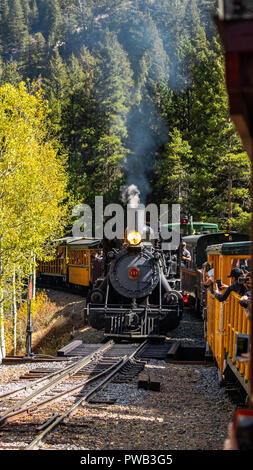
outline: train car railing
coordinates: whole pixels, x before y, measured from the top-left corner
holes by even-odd
[[[223,375],[228,362],[236,374],[240,376],[241,382],[247,390],[248,386],[250,368],[249,364],[240,362],[235,360],[236,338],[237,333],[250,334],[250,321],[247,317],[246,309],[241,306],[239,302],[241,297],[236,292],[231,292],[226,302],[219,302],[211,292],[207,292],[208,303],[207,316],[207,341],[212,351],[217,363],[221,375]]]
[[[66,260],[63,258],[57,258],[51,261],[40,261],[39,264],[39,272],[43,274],[51,275],[55,275],[62,276],[66,275]]]
[[[88,266],[88,250],[69,250],[68,253],[68,260],[70,265],[77,266]]]
[[[62,252],[59,257],[54,259],[50,261],[40,261],[37,272],[39,274],[43,274],[53,276],[69,276],[74,279],[69,282],[76,282],[82,284],[88,285],[92,277],[93,271],[93,264],[97,257],[102,255],[102,248],[93,248],[91,249],[69,249],[65,257]]]
[[[248,382],[249,378],[249,364],[245,364],[235,360],[236,341],[236,337],[237,333],[250,334],[250,321],[247,317],[247,313],[245,308],[240,305],[240,297],[237,293],[233,292],[230,295],[230,300],[224,307],[225,314],[224,317],[225,343],[226,358],[231,361],[233,365],[237,370],[244,378],[245,382]]]
[[[219,370],[222,371],[223,369],[224,357],[225,357],[223,344],[224,338],[223,339],[224,331],[222,321],[222,304],[218,305],[217,301],[212,293],[209,290],[207,293],[207,306],[208,304],[207,313],[207,341],[212,351],[217,363]]]

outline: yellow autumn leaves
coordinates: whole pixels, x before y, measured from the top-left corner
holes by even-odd
[[[21,82],[17,88],[7,83],[0,87],[0,301],[1,313],[0,326],[2,327],[4,313],[11,302],[9,298],[11,294],[10,286],[14,268],[16,273],[20,273],[22,279],[31,272],[31,253],[37,257],[43,259],[43,248],[46,241],[61,235],[66,210],[63,202],[66,197],[66,189],[67,179],[63,159],[57,156],[57,143],[49,134],[49,110],[41,90],[36,90],[32,85]]]

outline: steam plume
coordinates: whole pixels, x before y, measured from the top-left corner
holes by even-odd
[[[137,186],[133,184],[132,184],[128,186],[124,186],[122,189],[121,195],[123,203],[126,204],[130,205],[132,207],[138,207],[140,203],[140,192]]]

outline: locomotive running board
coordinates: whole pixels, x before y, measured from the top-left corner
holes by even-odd
[[[104,305],[100,304],[88,304],[87,306],[87,310],[90,311],[103,311],[105,315],[108,314],[108,315],[113,313],[117,314],[121,314],[124,313],[124,310],[132,310],[135,312],[142,312],[144,311],[146,306],[132,308],[131,305],[125,305],[119,308],[118,306],[113,307],[105,307]],[[164,306],[166,307],[160,309],[159,307],[155,308],[148,308],[147,310],[149,314],[158,315],[156,314],[161,314],[161,315],[169,313],[170,311],[173,312],[177,309],[178,309],[178,305],[174,306]]]

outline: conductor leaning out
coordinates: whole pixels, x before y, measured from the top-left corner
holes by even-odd
[[[230,275],[227,276],[232,279],[231,280],[231,284],[232,285],[228,286],[224,284],[221,284],[220,289],[217,288],[217,283],[214,293],[215,296],[218,301],[222,302],[226,300],[232,291],[236,292],[237,293],[241,296],[245,294],[246,289],[244,285],[239,283],[238,281],[239,277],[243,275],[243,271],[239,268],[233,268],[231,271]],[[220,290],[224,290],[225,288],[225,293],[220,293]]]

